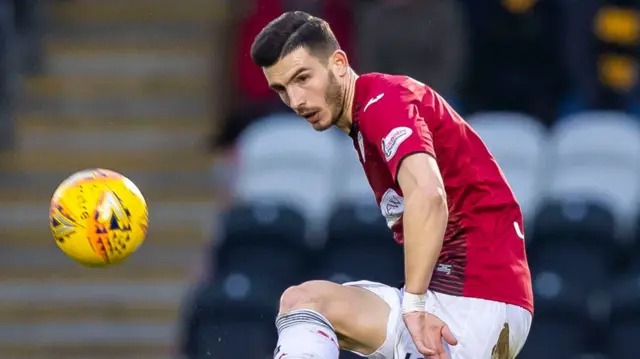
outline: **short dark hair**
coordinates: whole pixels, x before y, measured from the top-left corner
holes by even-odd
[[[279,60],[302,46],[315,55],[329,55],[340,48],[338,43],[328,23],[322,19],[301,11],[292,11],[283,14],[266,25],[256,37],[251,48],[251,57],[254,63],[261,67],[269,67],[273,65]]]

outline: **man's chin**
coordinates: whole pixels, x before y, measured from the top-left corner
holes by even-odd
[[[313,129],[318,132],[322,132],[327,130],[331,128],[332,126],[332,125],[330,122],[320,121],[317,122],[312,124]]]

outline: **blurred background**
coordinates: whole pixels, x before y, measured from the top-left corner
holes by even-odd
[[[253,38],[265,24],[285,10],[302,10],[328,19],[357,72],[376,71],[409,75],[432,86],[450,101],[485,140],[502,167],[521,204],[526,218],[528,252],[537,300],[534,324],[521,358],[640,358],[640,136],[638,66],[640,55],[640,1],[634,0],[127,0],[3,0],[0,8],[0,359],[54,359],[271,358],[275,340],[274,318],[281,291],[307,279],[371,279],[395,286],[402,278],[401,248],[394,245],[362,173],[349,139],[337,133],[317,134],[282,108],[248,55]],[[146,244],[123,265],[102,270],[82,268],[58,251],[45,225],[49,198],[60,181],[79,169],[107,167],[125,174],[139,186],[149,201],[151,226]]]

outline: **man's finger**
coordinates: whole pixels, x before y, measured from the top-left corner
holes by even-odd
[[[444,345],[441,339],[440,338],[437,342],[436,346],[436,350],[438,354],[437,358],[442,359],[450,359],[450,357],[444,346]]]
[[[441,331],[442,337],[449,345],[457,345],[457,340],[447,325],[445,325]]]
[[[425,356],[434,356],[437,354],[436,350],[428,347],[422,340],[417,340],[419,341],[414,340],[414,343],[419,353]]]

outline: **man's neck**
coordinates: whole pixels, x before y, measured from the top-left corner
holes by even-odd
[[[344,88],[342,116],[336,124],[336,128],[337,127],[347,134],[351,133],[352,123],[352,110],[355,91],[356,80],[358,79],[358,75],[351,68],[348,74],[345,79],[345,84]]]

